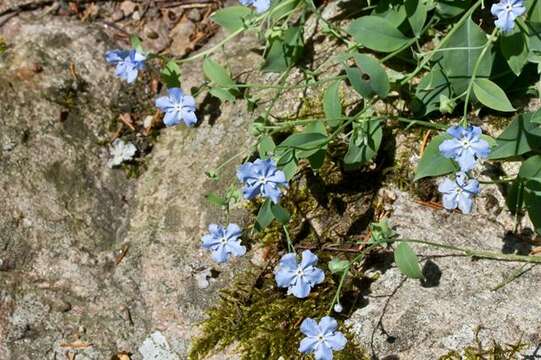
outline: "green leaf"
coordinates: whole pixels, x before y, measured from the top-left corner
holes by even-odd
[[[442,57],[442,66],[445,70],[453,88],[455,94],[461,94],[465,92],[472,77],[474,67],[482,52],[482,47],[488,40],[485,32],[469,18],[450,38],[445,48],[462,48],[459,50],[452,50],[444,51]],[[476,74],[476,78],[488,78],[491,72],[494,56],[492,49],[488,49],[480,61]]]
[[[136,50],[140,53],[145,53],[142,46],[142,40],[136,35],[130,35],[130,39],[131,47]]]
[[[165,67],[160,71],[160,75],[162,80],[165,84],[167,88],[180,88],[181,84],[180,80],[181,72],[180,68],[174,60],[171,60],[167,62]]]
[[[206,195],[206,199],[211,203],[220,207],[223,207],[227,205],[227,202],[221,197],[215,193],[211,192]]]
[[[328,267],[330,272],[334,274],[341,274],[349,270],[350,266],[350,262],[347,260],[342,260],[338,258],[334,258],[328,262]]]
[[[351,34],[355,41],[372,50],[383,52],[391,52],[397,50],[408,43],[409,39],[398,30],[396,26],[386,19],[376,16],[364,16],[353,21],[350,25],[347,31]]]
[[[511,112],[516,110],[511,104],[504,91],[497,85],[493,82],[487,79],[479,78],[480,79],[475,78],[473,85],[473,91],[477,99],[484,105],[492,109],[499,111],[506,112]]]
[[[507,186],[506,196],[505,201],[508,208],[513,215],[517,213],[522,208],[524,200],[524,188],[523,183],[521,179],[515,179],[512,184]]]
[[[394,252],[394,259],[400,271],[405,275],[410,278],[417,279],[421,279],[424,277],[421,270],[416,254],[408,244],[404,242],[400,242]]]
[[[278,159],[277,165],[285,174],[287,181],[291,180],[296,173],[298,169],[298,159],[296,158],[293,150],[288,150]]]
[[[524,191],[524,202],[530,219],[534,226],[535,230],[538,234],[541,234],[541,181],[535,180],[531,180],[526,183]]]
[[[275,219],[283,225],[287,225],[290,219],[290,214],[286,209],[282,207],[278,204],[275,204],[271,202],[271,211]]]
[[[323,98],[323,106],[325,115],[327,119],[334,119],[326,121],[330,127],[335,127],[342,123],[342,120],[338,119],[342,117],[342,108],[339,91],[341,82],[337,81],[331,84],[325,91]]]
[[[440,134],[432,139],[425,149],[416,169],[414,181],[418,180],[425,177],[438,176],[444,175],[458,171],[458,166],[450,159],[444,157],[440,152],[439,147],[442,142],[448,139],[451,139],[451,136],[447,134]]]
[[[299,158],[306,158],[314,154],[320,150],[324,146],[326,146],[328,139],[327,135],[323,134],[319,132],[304,132],[302,133],[295,133],[291,135],[287,138],[281,143],[279,145],[280,148],[290,148],[295,150],[295,154],[299,156]]]
[[[446,75],[439,64],[435,64],[429,73],[426,74],[421,80],[416,89],[415,95],[420,104],[423,104],[414,112],[426,115],[440,108],[440,96],[451,97],[451,85]]]
[[[530,21],[532,22],[541,23],[541,1],[539,0],[526,0],[525,5],[527,9],[527,13],[526,18]]]
[[[402,0],[380,0],[374,10],[373,15],[381,17],[385,19],[397,28],[403,23],[406,18],[406,9],[404,5]]]
[[[259,141],[257,147],[260,158],[264,159],[269,158],[270,155],[272,155],[276,146],[271,136],[267,135],[264,135]]]
[[[306,158],[308,159],[313,170],[318,170],[323,164],[326,156],[327,150],[327,143],[326,143],[318,149],[316,152],[310,151],[307,152],[298,150],[296,152],[296,156],[299,158]],[[303,131],[306,133],[319,133],[327,137],[328,135],[324,123],[319,121],[308,124]]]
[[[526,34],[522,33],[517,27],[513,32],[509,34],[503,33],[499,38],[500,49],[509,66],[515,75],[519,76],[523,68],[528,62],[528,51]]]
[[[420,35],[427,18],[428,6],[425,0],[406,0],[405,6],[408,20],[413,32],[416,36]]]
[[[344,163],[348,166],[360,166],[366,164],[376,156],[382,141],[383,133],[383,128],[381,120],[371,120],[369,121],[364,121],[356,127],[349,142],[348,151],[344,158]]]
[[[291,26],[284,31],[281,37],[275,38],[272,39],[267,47],[267,51],[265,54],[265,61],[260,71],[279,73],[286,71],[291,66],[297,63],[301,57],[304,49],[303,36],[303,28],[299,26]]]
[[[509,158],[519,156],[535,149],[541,149],[541,129],[536,124],[531,122],[531,119],[537,117],[537,113],[524,113],[514,118],[511,123],[496,140],[496,147],[491,152],[489,156],[490,160]]]
[[[222,88],[235,88],[236,86],[235,82],[234,82],[226,69],[219,64],[213,60],[207,57],[203,63],[203,71],[206,77],[215,85]]]
[[[223,88],[212,88],[208,90],[210,94],[218,98],[223,102],[234,102],[236,98],[235,95],[233,95],[231,91]]]
[[[363,54],[355,54],[354,57],[357,67],[353,68],[346,67],[346,73],[352,86],[359,94],[365,98],[370,98],[374,95],[377,95],[381,98],[385,98],[388,94],[390,87],[388,78],[384,68],[380,65],[378,61],[371,57]]]
[[[471,0],[458,0],[452,1],[445,0],[447,1],[436,1],[436,10],[439,16],[443,18],[450,18],[455,17],[461,14],[466,10],[470,8],[471,4]]]
[[[535,179],[541,182],[541,155],[536,155],[530,157],[522,163],[519,172],[519,177],[523,179]]]
[[[274,216],[271,209],[272,203],[270,199],[266,199],[262,206],[260,208],[256,219],[255,228],[257,231],[261,231],[267,227],[274,220]]]
[[[223,27],[230,32],[234,32],[244,27],[244,19],[248,18],[252,14],[252,10],[250,8],[243,6],[230,6],[219,10],[214,13],[211,17],[212,20]]]

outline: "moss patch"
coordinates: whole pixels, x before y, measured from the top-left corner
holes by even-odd
[[[282,356],[286,359],[300,359],[304,357],[298,352],[298,346],[303,336],[300,330],[300,324],[307,317],[318,319],[326,314],[335,292],[336,285],[333,279],[329,279],[323,284],[315,288],[307,299],[298,299],[292,296],[286,296],[285,292],[275,288],[272,272],[268,270],[258,273],[247,273],[229,289],[222,292],[219,304],[208,312],[209,318],[203,325],[204,336],[196,340],[192,345],[189,359],[195,360],[202,359],[214,350],[221,350],[232,344],[236,344],[242,355],[243,360],[267,359],[271,360],[278,359]],[[335,352],[335,359],[342,360],[367,359],[366,354],[355,345],[352,336],[343,325],[340,329],[348,338],[348,343],[345,349],[339,352]],[[336,318],[341,319],[334,314]]]

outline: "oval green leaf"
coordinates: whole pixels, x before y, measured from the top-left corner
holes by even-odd
[[[364,16],[353,21],[350,25],[347,31],[351,34],[355,41],[372,50],[383,52],[391,52],[396,50],[408,43],[409,39],[404,35],[390,22],[384,18],[376,16]]]
[[[410,278],[417,279],[421,279],[424,277],[421,270],[417,257],[415,253],[408,244],[404,242],[400,242],[394,252],[394,259],[400,271],[405,275]]]
[[[480,102],[484,105],[492,109],[499,111],[506,112],[511,112],[516,110],[511,104],[504,91],[497,85],[493,82],[487,79],[483,78],[479,78],[474,80],[473,86],[473,90],[475,95]]]

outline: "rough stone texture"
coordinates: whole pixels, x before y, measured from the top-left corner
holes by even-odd
[[[523,341],[534,346],[540,344],[541,317],[536,304],[541,295],[541,270],[536,266],[517,279],[496,291],[491,290],[502,283],[521,264],[487,260],[472,260],[466,257],[441,256],[456,253],[450,250],[441,251],[414,244],[415,251],[424,257],[424,270],[428,280],[422,283],[417,280],[404,280],[397,268],[393,267],[385,271],[377,281],[373,283],[367,296],[368,305],[357,310],[349,321],[358,341],[379,358],[390,355],[397,355],[402,359],[434,359],[453,350],[460,350],[476,343],[476,332],[484,346],[490,347],[493,341],[503,344]],[[521,241],[505,235],[509,228],[497,219],[510,214],[489,216],[486,200],[487,195],[496,193],[494,189],[486,189],[477,203],[478,207],[475,215],[464,215],[430,208],[416,203],[408,194],[397,191],[391,221],[403,239],[417,239],[468,248],[498,252],[522,252],[533,239],[526,237]]]
[[[45,24],[13,22],[3,29],[5,38],[10,39],[10,47],[0,60],[0,139],[2,143],[0,187],[0,260],[3,265],[0,274],[0,359],[49,359],[64,355],[62,344],[69,344],[79,339],[96,344],[85,352],[89,358],[103,358],[98,354],[112,354],[116,349],[115,334],[134,335],[135,331],[127,331],[121,307],[133,300],[133,309],[141,309],[142,303],[134,287],[123,289],[123,283],[117,283],[111,276],[114,271],[114,249],[125,231],[126,196],[131,186],[122,172],[111,171],[106,168],[107,148],[98,144],[107,140],[106,126],[113,118],[112,101],[120,86],[102,61],[103,52],[109,47],[103,34],[84,26],[52,20]]]
[[[237,162],[226,166],[219,182],[209,180],[203,174],[238,152],[252,140],[247,130],[249,118],[241,105],[222,106],[218,117],[206,116],[197,130],[180,127],[163,130],[147,163],[148,171],[138,179],[135,190],[123,171],[107,168],[109,134],[105,128],[116,117],[117,97],[126,89],[103,60],[104,51],[115,46],[95,27],[53,18],[45,23],[12,22],[2,30],[12,47],[0,59],[0,87],[0,136],[1,146],[0,209],[0,359],[64,359],[66,352],[77,352],[77,359],[108,359],[120,351],[132,352],[132,359],[143,359],[137,348],[153,333],[160,330],[174,354],[184,359],[199,322],[204,318],[204,310],[214,303],[218,289],[229,283],[238,268],[249,266],[249,257],[218,267],[200,247],[200,237],[210,222],[224,222],[224,214],[205,200],[204,195],[210,191],[222,191],[232,180]],[[183,84],[187,89],[202,82],[199,62],[186,69]],[[216,270],[207,287],[198,286],[197,274],[210,267]],[[115,258],[121,248],[128,252],[118,265]],[[232,220],[242,222],[243,211],[232,213]],[[197,100],[205,106],[215,106],[203,97]],[[217,354],[216,358],[235,359],[234,355]],[[245,50],[241,45],[230,51]],[[240,56],[239,61],[251,60]]]

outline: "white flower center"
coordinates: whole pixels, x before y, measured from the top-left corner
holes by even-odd
[[[220,240],[220,244],[224,245],[227,244],[227,239],[224,237],[223,236]]]
[[[263,184],[267,183],[267,179],[263,176],[261,176],[258,178],[258,182],[261,184]]]
[[[323,334],[319,334],[317,337],[317,341],[321,343],[324,342],[325,338]]]
[[[513,8],[513,5],[509,3],[505,6],[505,10],[508,12],[512,12]]]
[[[182,104],[176,103],[173,106],[174,110],[180,112],[182,111]]]
[[[296,274],[298,277],[302,277],[304,276],[304,272],[302,268],[298,268],[296,272]]]
[[[459,186],[457,186],[456,191],[457,194],[461,194],[463,191],[463,189]]]
[[[466,149],[469,149],[471,146],[471,141],[465,138],[461,140],[462,147]]]

